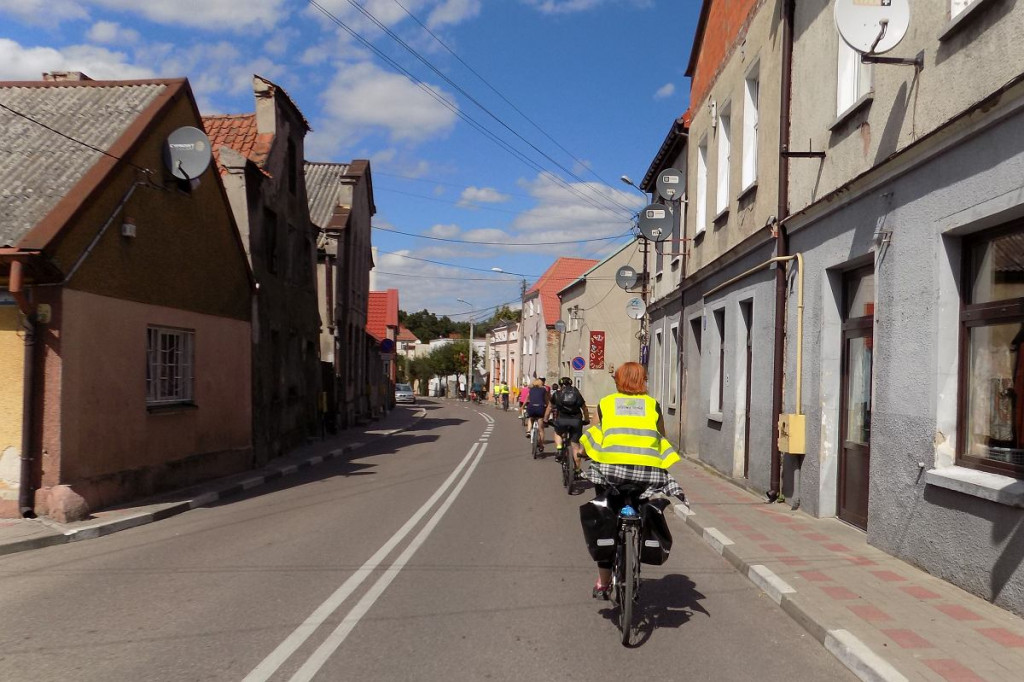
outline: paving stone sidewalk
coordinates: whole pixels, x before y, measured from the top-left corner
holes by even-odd
[[[867,544],[865,534],[835,519],[817,519],[786,504],[769,504],[691,459],[681,462],[675,473],[686,491],[691,507],[675,506],[676,513],[709,544],[863,680],[926,680],[940,682],[1018,682],[1024,679],[1024,620],[994,605]]]
[[[46,519],[0,519],[0,555],[99,537],[166,518],[237,495],[244,491],[333,459],[347,456],[372,439],[389,436],[407,430],[426,414],[422,406],[399,406],[380,419],[363,426],[345,430],[327,438],[311,442],[257,470],[248,471],[159,495],[155,497],[96,512],[88,519],[78,522],[62,524]]]

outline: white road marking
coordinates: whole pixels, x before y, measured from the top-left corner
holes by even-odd
[[[316,650],[295,674],[290,678],[291,682],[309,682],[340,646],[362,618],[370,609],[425,541],[456,499],[475,469],[486,449],[485,444],[479,450],[474,460],[448,497],[414,539],[359,601],[331,634]]]
[[[244,682],[266,682],[280,667],[347,598],[371,574],[422,519],[460,474],[477,450],[478,443],[474,443],[464,458],[437,490],[405,524],[372,556],[357,570],[348,579],[253,670],[244,678]]]

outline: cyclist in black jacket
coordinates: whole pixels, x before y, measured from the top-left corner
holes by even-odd
[[[583,395],[572,383],[571,379],[563,376],[559,381],[559,389],[552,393],[546,419],[553,422],[556,436],[556,445],[559,440],[563,448],[563,457],[567,449],[572,455],[576,474],[580,469],[580,441],[584,424],[589,423],[589,412]]]

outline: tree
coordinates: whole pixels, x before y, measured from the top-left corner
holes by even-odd
[[[425,343],[440,338],[447,338],[451,334],[457,332],[464,337],[468,337],[469,323],[455,322],[446,316],[438,317],[424,308],[422,311],[411,313],[399,310],[399,321],[413,333],[420,341]]]

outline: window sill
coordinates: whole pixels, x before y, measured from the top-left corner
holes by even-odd
[[[1008,506],[1024,508],[1024,481],[1007,476],[958,466],[951,466],[927,471],[924,476],[926,484],[948,489]]]
[[[742,201],[749,195],[755,192],[758,186],[756,179],[749,184],[746,188],[742,189],[737,197],[737,201]]]
[[[724,417],[722,412],[711,412],[707,414],[707,420],[711,422],[716,422],[720,424],[724,422]]]
[[[695,233],[693,240],[695,246],[699,246],[702,242],[706,233],[706,229],[701,229]]]
[[[976,0],[955,17],[950,20],[939,34],[937,39],[940,41],[948,40],[956,34],[961,28],[965,24],[973,19],[981,8],[989,3],[989,0]]]
[[[844,124],[861,110],[867,108],[873,100],[874,94],[873,89],[864,94],[843,112],[839,114],[833,123],[828,127],[831,132]]]
[[[713,223],[717,224],[722,221],[726,219],[729,213],[729,207],[727,206],[719,211],[713,218]]]
[[[198,409],[198,405],[193,402],[181,402],[179,403],[157,404],[147,404],[146,408],[148,413],[153,414],[167,414],[191,411]]]

